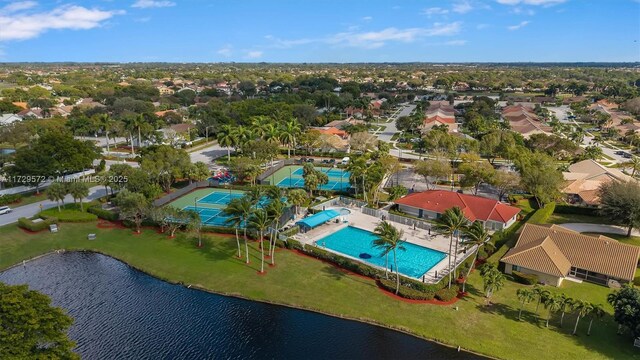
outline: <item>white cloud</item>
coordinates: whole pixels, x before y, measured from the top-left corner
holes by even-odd
[[[151,17],[142,17],[138,18],[135,18],[134,20],[135,22],[144,23],[149,22],[151,19]]]
[[[435,15],[444,15],[450,12],[449,11],[449,10],[439,7],[433,7],[425,9],[422,12],[422,14],[429,16],[429,17]]]
[[[132,3],[132,7],[137,8],[152,8],[171,7],[176,5],[176,3],[171,1],[161,0],[162,1],[148,0],[137,0],[133,5]]]
[[[416,28],[398,29],[393,27],[384,29],[380,31],[362,32],[344,32],[333,35],[323,40],[330,44],[371,49],[383,46],[389,41],[410,43],[424,37],[453,35],[459,33],[461,26],[461,22],[447,23],[436,23],[430,28]]]
[[[444,41],[444,45],[453,46],[462,46],[466,44],[467,42],[467,40],[453,40],[445,42]]]
[[[484,23],[482,24],[478,24],[476,27],[476,29],[481,30],[489,27],[491,25],[487,24],[484,24]]]
[[[33,8],[37,6],[37,2],[33,1],[20,1],[18,2],[14,2],[7,5],[1,8],[0,9],[0,14],[9,14]]]
[[[520,15],[521,14],[523,14],[531,16],[535,15],[535,11],[531,9],[525,9],[515,6],[511,11],[512,13]]]
[[[294,46],[301,45],[310,44],[308,43],[316,42],[317,40],[305,38],[299,39],[290,40],[282,39],[275,37],[271,35],[266,35],[265,38],[271,42],[271,47],[283,49],[290,48]]]
[[[82,30],[90,29],[98,27],[104,24],[104,21],[109,19],[116,15],[123,14],[123,11],[106,11],[95,9],[89,9],[81,6],[71,5],[67,5],[56,8],[47,12],[33,13],[20,12],[27,9],[23,4],[22,8],[14,9],[10,16],[0,11],[0,41],[24,40],[36,37],[49,30],[55,29],[59,30],[63,29]]]
[[[566,0],[495,0],[499,3],[505,5],[519,5],[519,4],[539,6],[550,6],[560,4],[566,2]]]
[[[230,57],[232,54],[232,49],[230,45],[227,45],[222,48],[216,51],[216,53],[222,56],[226,57]]]
[[[531,22],[529,21],[523,21],[519,23],[519,24],[506,27],[508,28],[508,30],[512,31],[517,30],[523,27],[528,25]]]
[[[471,11],[474,9],[470,2],[468,1],[464,1],[456,3],[452,6],[452,11],[458,13],[463,14]]]
[[[371,16],[366,16],[362,18],[362,20],[367,22],[373,20],[373,17]]]
[[[255,59],[260,58],[263,56],[263,52],[261,51],[248,51],[246,54],[246,58],[251,59]]]

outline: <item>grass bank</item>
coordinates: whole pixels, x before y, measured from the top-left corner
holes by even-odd
[[[24,260],[57,249],[98,251],[114,257],[159,278],[194,285],[217,292],[310,309],[339,316],[382,324],[407,331],[422,337],[496,357],[514,359],[532,359],[544,354],[544,358],[571,359],[640,358],[640,354],[634,349],[630,338],[616,335],[616,326],[610,315],[612,309],[606,304],[608,314],[602,321],[596,320],[590,337],[586,335],[587,321],[581,321],[577,337],[570,334],[575,319],[575,315],[566,315],[564,329],[558,329],[557,317],[553,318],[549,330],[533,313],[534,305],[530,304],[524,313],[524,321],[516,320],[519,304],[514,293],[521,285],[509,281],[493,298],[495,305],[485,308],[481,290],[482,282],[476,271],[470,278],[468,286],[470,296],[450,306],[439,306],[398,301],[381,292],[373,280],[347,274],[325,263],[284,250],[277,251],[276,257],[277,267],[269,267],[265,276],[256,275],[260,262],[256,244],[252,242],[250,266],[235,258],[235,238],[215,235],[206,235],[203,248],[196,248],[196,241],[180,234],[173,240],[150,229],[145,229],[141,235],[133,235],[129,229],[99,228],[93,223],[63,224],[57,234],[46,233],[28,234],[14,226],[0,227],[0,270]],[[604,304],[609,290],[601,285],[567,283],[560,290],[573,297]],[[96,241],[86,240],[87,233],[97,233]]]

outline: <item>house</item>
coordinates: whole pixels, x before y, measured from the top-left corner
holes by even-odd
[[[459,207],[469,221],[474,221],[478,220],[484,223],[486,229],[499,230],[508,228],[515,222],[520,209],[495,200],[477,196],[442,190],[430,190],[422,192],[416,192],[408,195],[395,201],[398,206],[399,210],[413,216],[429,219],[438,219],[445,211],[454,207]]]
[[[601,184],[614,180],[626,182],[634,179],[617,169],[605,167],[593,160],[589,159],[570,165],[567,172],[563,172],[565,183],[561,192],[566,194],[570,203],[575,204],[594,206],[599,205],[599,199],[597,193]]]
[[[548,134],[552,133],[552,127],[541,121],[532,108],[523,104],[519,104],[505,107],[502,111],[502,120],[508,123],[513,131],[521,134],[525,138],[529,138],[531,135],[539,133]]]
[[[17,115],[24,119],[25,118],[33,118],[40,119],[44,118],[42,111],[43,110],[37,109],[26,109],[17,113]]]
[[[620,282],[628,282],[633,280],[640,255],[640,247],[624,244],[604,236],[592,236],[584,235],[557,225],[545,226],[526,223],[522,230],[515,246],[507,252],[501,260],[505,265],[505,273],[510,274],[514,271],[537,275],[540,283],[559,287],[565,278],[571,277],[606,285],[611,279]]]
[[[335,127],[331,127],[325,126],[327,127],[316,127],[312,129],[316,130],[322,134],[330,135],[334,135],[339,137],[344,140],[346,140],[349,138],[349,134],[345,131],[337,128]]]
[[[0,125],[7,125],[17,121],[21,121],[22,119],[22,117],[16,114],[0,114]]]
[[[434,126],[447,126],[449,132],[458,132],[458,125],[455,121],[455,118],[447,117],[443,117],[439,115],[429,117],[425,118],[421,127],[422,133],[430,131]]]
[[[176,92],[174,90],[166,86],[159,86],[157,88],[161,96],[162,95],[172,95]]]

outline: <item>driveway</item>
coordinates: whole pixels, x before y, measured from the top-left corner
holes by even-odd
[[[606,233],[623,235],[627,235],[627,229],[619,226],[611,225],[600,224],[584,223],[566,223],[564,224],[560,224],[560,226],[579,232],[602,233]],[[632,232],[632,236],[640,236],[640,231],[634,229]]]
[[[12,212],[8,214],[0,215],[0,226],[2,226],[17,222],[19,218],[24,217],[28,218],[36,215],[41,209],[41,204],[43,209],[47,209],[56,207],[56,202],[46,200],[40,202],[22,206],[15,207]],[[104,186],[97,186],[90,188],[89,195],[84,201],[90,201],[105,196],[105,190]],[[69,194],[65,198],[65,203],[72,203],[73,199]]]
[[[416,107],[416,105],[405,105],[393,114],[390,117],[391,121],[387,123],[378,124],[386,128],[377,134],[379,140],[391,143],[391,138],[399,131],[396,127],[396,120],[400,117],[405,116],[409,116],[413,111]]]

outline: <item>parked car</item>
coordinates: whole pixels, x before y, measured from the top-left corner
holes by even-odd
[[[617,155],[624,155],[624,152],[622,151],[615,151],[614,154]]]
[[[625,152],[624,151],[622,155],[624,158],[628,158],[626,159],[632,158],[632,155],[629,153]]]
[[[6,206],[0,206],[0,215],[7,214],[13,211],[12,210],[10,207]]]

